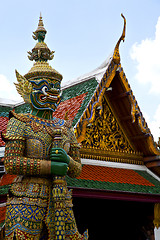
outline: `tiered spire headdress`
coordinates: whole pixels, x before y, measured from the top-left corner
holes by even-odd
[[[39,79],[48,78],[53,81],[55,80],[61,82],[62,78],[63,78],[61,74],[57,71],[51,67],[47,61],[53,59],[54,55],[54,51],[51,51],[48,47],[46,43],[44,42],[45,36],[47,32],[44,26],[41,14],[40,15],[39,21],[37,29],[33,34],[33,39],[38,41],[35,46],[32,50],[28,52],[28,56],[29,60],[34,61],[35,61],[32,68],[30,69],[28,73],[23,76],[25,77],[21,76],[16,70],[16,75],[18,83],[15,83],[17,91],[23,98],[25,102],[30,103],[29,96],[32,90],[32,86],[31,81],[39,81]]]

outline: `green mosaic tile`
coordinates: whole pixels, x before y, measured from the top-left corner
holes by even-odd
[[[84,188],[88,189],[105,190],[117,191],[126,192],[138,193],[155,194],[160,194],[160,186],[159,182],[149,175],[148,173],[140,171],[138,171],[138,173],[140,172],[140,176],[142,174],[144,178],[145,178],[154,184],[156,186],[149,186],[132,184],[120,183],[105,182],[99,181],[90,180],[78,179],[73,179],[67,176],[66,178],[68,186],[71,187]],[[149,180],[150,178],[151,180],[151,181]]]
[[[18,113],[30,113],[31,109],[30,105],[25,103],[19,106],[15,107],[15,112]]]
[[[136,172],[143,177],[153,184],[158,186],[159,185],[160,187],[160,182],[153,177],[153,176],[149,174],[145,171],[141,171],[135,170],[135,172]]]
[[[0,106],[0,116],[3,117],[9,117],[9,112],[13,109],[9,107]]]
[[[73,126],[74,126],[81,116],[83,112],[87,106],[98,84],[95,78],[93,78],[89,80],[78,84],[70,87],[71,88],[64,89],[62,93],[62,102],[64,101],[80,95],[84,93],[87,93],[85,98],[76,116],[73,121]],[[31,110],[31,108],[29,104],[24,103],[24,104],[21,105],[14,108],[15,112],[18,113],[29,113]],[[14,109],[8,107],[2,107],[1,105],[0,110],[0,116],[7,117],[9,116],[9,112]]]
[[[98,84],[95,78],[93,78],[85,82],[80,83],[64,90],[63,89],[62,98],[62,102],[69,99],[80,95],[84,93],[87,93],[85,98],[76,116],[73,121],[73,126],[75,125],[80,118],[82,114],[83,113],[92,97],[95,90]]]
[[[9,189],[10,187],[10,185],[2,185],[4,186],[0,186],[0,195],[4,195],[8,194]]]
[[[14,108],[15,112],[18,113],[29,113],[31,110],[31,108],[29,104],[24,103],[24,104],[18,106]],[[0,116],[3,117],[9,117],[9,112],[14,109],[10,107],[8,107],[0,106]]]
[[[4,221],[0,223],[0,228],[2,228],[5,222]]]
[[[69,99],[80,95],[87,92],[91,94],[92,95],[95,89],[98,84],[95,78],[93,78],[89,80],[78,84],[70,87],[66,89],[63,90],[62,97],[63,98],[62,101],[68,100]]]

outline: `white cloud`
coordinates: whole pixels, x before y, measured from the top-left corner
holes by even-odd
[[[19,100],[21,101],[22,99],[18,93],[17,92],[14,84],[9,81],[5,75],[0,74],[0,98],[2,98],[14,100]]]
[[[132,46],[130,55],[132,59],[136,61],[137,65],[137,72],[136,76],[135,76],[138,81],[143,84],[150,84],[150,93],[159,94],[160,92],[160,18],[159,16],[156,27],[155,35],[154,39],[148,39],[142,40],[141,44],[136,43]]]
[[[160,104],[159,104],[155,113],[153,117],[153,119],[151,119],[151,118],[146,112],[144,113],[143,114],[147,123],[149,128],[150,128],[151,132],[154,137],[154,140],[157,142],[159,140],[160,134]]]
[[[137,80],[140,84],[149,86],[149,93],[150,95],[154,95],[157,100],[153,103],[156,108],[156,110],[150,114],[149,112],[143,112],[146,122],[147,122],[152,134],[153,134],[155,141],[157,141],[160,136],[160,106],[159,102],[160,98],[159,99],[160,91],[160,17],[159,17],[156,25],[154,38],[151,39],[147,38],[146,39],[141,41],[141,43],[136,43],[132,46],[130,54],[131,58],[135,61],[137,69],[137,73],[135,75],[135,80]]]

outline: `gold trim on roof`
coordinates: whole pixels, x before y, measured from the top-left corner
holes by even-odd
[[[115,76],[116,72],[117,71],[125,89],[124,92],[128,92],[129,93],[128,97],[131,105],[131,113],[132,123],[137,122],[141,132],[145,134],[147,143],[149,147],[149,150],[154,154],[159,156],[160,152],[157,148],[157,144],[154,141],[153,137],[140,109],[126,77],[122,67],[121,66],[120,62],[119,49],[119,45],[122,40],[124,41],[125,35],[126,24],[126,20],[124,16],[122,14],[122,16],[124,20],[124,25],[122,34],[115,47],[112,59],[101,81],[97,87],[97,88],[88,106],[81,117],[76,127],[75,131],[78,142],[82,142],[85,138],[88,125],[92,124],[95,120],[96,109],[100,108],[99,113],[101,116],[102,110],[102,101],[106,91],[110,86],[112,81]]]
[[[142,154],[134,151],[133,152],[123,151],[111,151],[109,148],[108,150],[92,148],[83,148],[83,146],[80,150],[81,158],[90,159],[94,159],[102,161],[118,162],[123,163],[133,164],[144,165],[143,158]]]
[[[154,154],[156,155],[160,155],[160,151],[158,149],[157,150],[158,144],[154,142],[152,135],[147,138],[147,142],[149,146],[150,151]]]
[[[100,109],[100,114],[102,114],[102,102],[104,94],[107,88],[109,88],[110,85],[115,75],[117,67],[118,67],[116,63],[115,65],[113,62],[113,60],[110,65],[107,69],[102,79],[100,84],[98,85],[96,90],[86,110],[85,110],[78,123],[75,131],[78,142],[82,142],[85,138],[86,130],[87,125],[91,123],[95,120],[95,113],[97,108],[99,107],[101,110]]]
[[[147,124],[138,105],[138,104],[129,84],[125,74],[122,67],[121,68],[121,64],[120,64],[118,69],[121,80],[125,88],[125,91],[130,93],[129,96],[130,101],[131,105],[131,112],[132,122],[134,123],[136,120],[137,118],[138,124],[142,132],[146,134],[151,135],[150,129],[149,129]]]
[[[121,15],[124,20],[124,25],[121,37],[119,39],[115,47],[113,57],[113,61],[118,64],[119,62],[120,64],[120,59],[119,48],[120,42],[123,41],[124,43],[125,38],[126,24],[126,19],[122,13]]]
[[[93,96],[89,105],[85,111],[78,124],[77,125],[75,132],[77,136],[78,142],[82,142],[84,140],[86,131],[86,126],[90,123],[92,123],[95,119],[95,111],[97,107],[100,107],[102,109],[102,101],[104,94],[106,90],[110,85],[115,75],[117,69],[120,62],[119,47],[120,42],[125,39],[126,21],[126,20],[122,13],[121,15],[124,20],[124,25],[122,34],[115,47],[113,55],[112,60],[103,77],[101,81],[101,85],[100,83],[96,90],[96,91]],[[99,110],[101,115],[101,111],[103,110]]]

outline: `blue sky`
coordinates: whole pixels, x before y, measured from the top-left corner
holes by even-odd
[[[160,40],[160,0],[116,0],[112,1],[104,0],[31,0],[24,1],[16,0],[1,1],[0,8],[1,12],[0,17],[1,34],[0,45],[0,98],[13,98],[17,99],[18,95],[14,89],[13,82],[16,82],[15,73],[15,68],[23,75],[28,72],[33,63],[27,59],[27,52],[33,48],[36,42],[32,39],[32,32],[36,30],[39,18],[40,12],[42,13],[45,27],[48,32],[46,38],[46,42],[51,50],[55,50],[55,56],[50,64],[63,75],[63,81],[66,82],[79,76],[95,69],[107,58],[114,48],[121,34],[123,26],[123,20],[120,15],[123,13],[127,21],[127,26],[125,42],[120,44],[121,63],[141,109],[156,140],[160,134],[159,128],[160,124]]]

